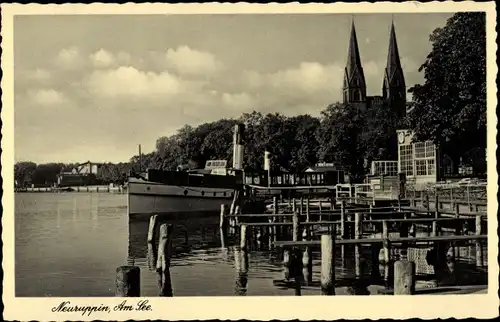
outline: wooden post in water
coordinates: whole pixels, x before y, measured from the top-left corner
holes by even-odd
[[[394,264],[394,295],[411,295],[415,293],[415,272],[416,268],[414,262],[408,261],[396,261]]]
[[[291,261],[290,254],[290,250],[285,248],[283,251],[283,266],[284,272],[283,270],[284,276],[284,278],[287,282],[290,278],[290,267]]]
[[[140,297],[140,268],[136,266],[121,266],[116,269],[116,284],[115,297]]]
[[[294,211],[292,221],[293,219],[292,241],[299,241],[300,235],[300,217],[298,213]]]
[[[436,219],[440,217],[439,212],[439,195],[438,197],[437,188],[436,190],[435,199],[434,203],[435,201],[435,217]]]
[[[309,222],[310,220],[310,199],[309,194],[306,199],[305,212],[306,210],[306,222]]]
[[[319,221],[322,221],[322,201],[320,198],[319,203]]]
[[[347,237],[346,234],[346,227],[347,229],[346,221],[346,217],[345,200],[341,200],[340,224],[340,239],[344,239]],[[344,265],[345,257],[345,245],[341,245],[341,258],[342,266]],[[333,226],[334,229],[336,229],[336,226]],[[333,233],[336,234],[336,233],[337,232]]]
[[[432,224],[432,236],[434,237],[439,235],[439,225],[437,221],[433,221]]]
[[[160,227],[160,231],[157,263],[156,267],[158,276],[158,283],[160,291],[158,296],[164,296],[169,297],[173,296],[170,273],[170,261],[172,253],[173,224],[162,224]]]
[[[236,276],[235,281],[236,279],[235,295],[242,296],[246,295],[248,278],[248,256],[247,252],[236,248],[234,248],[234,256],[236,272]]]
[[[302,272],[304,279],[304,285],[308,285],[312,283],[312,270],[313,266],[312,257],[312,252],[311,248],[307,246],[305,248],[303,252],[302,259]],[[304,229],[303,232],[303,240],[308,241],[306,240],[310,240],[310,234],[308,229]]]
[[[219,225],[221,245],[222,248],[226,248],[227,242],[227,218],[226,214],[227,210],[227,206],[225,204],[221,204],[220,211],[220,223]]]
[[[455,223],[455,235],[461,235],[462,233],[463,226],[463,222],[459,220],[460,215],[459,212],[459,205],[458,203],[455,207],[455,218],[457,219]]]
[[[335,235],[323,234],[321,237],[321,295],[335,295]]]
[[[148,246],[148,266],[150,270],[152,270],[156,269],[157,255],[157,251],[155,242],[156,238],[156,225],[158,216],[154,215],[150,217],[147,240]]]
[[[240,249],[242,250],[246,250],[247,248],[247,225],[243,224],[240,227]]]
[[[429,200],[429,196],[427,192],[426,191],[424,202],[424,208],[426,208],[429,213],[430,207]]]
[[[346,237],[346,224],[345,219],[346,221],[345,210],[345,202],[343,199],[341,202],[341,206],[340,219],[341,223],[340,227],[341,233],[340,235],[341,239],[345,239]]]
[[[291,266],[291,270],[293,273],[295,280],[295,295],[300,297],[301,293],[300,289],[302,282],[302,259],[301,252],[300,248],[292,248]],[[300,240],[300,217],[299,213],[295,212],[294,211],[292,220],[293,220],[292,239],[295,243]]]
[[[360,244],[355,244],[354,248],[355,254],[355,273],[356,277],[360,278],[362,274],[361,265],[361,259]],[[355,239],[360,239],[362,235],[362,214],[357,212],[355,215],[354,236]]]
[[[482,267],[483,265],[483,258],[481,242],[478,238],[475,243],[476,245],[476,267]],[[475,234],[480,236],[482,232],[481,217],[480,215],[476,215],[475,222]]]

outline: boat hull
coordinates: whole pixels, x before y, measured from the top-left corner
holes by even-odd
[[[221,188],[180,186],[164,184],[142,180],[130,180],[128,184],[128,212],[130,217],[143,217],[148,218],[154,214],[171,217],[173,219],[184,219],[193,216],[204,216],[220,212],[221,204],[231,205],[235,190]]]

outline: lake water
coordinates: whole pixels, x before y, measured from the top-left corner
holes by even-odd
[[[126,195],[101,193],[16,193],[15,198],[15,282],[16,296],[27,297],[53,296],[58,297],[114,296],[116,267],[133,263],[141,268],[141,296],[157,296],[158,290],[156,273],[148,269],[147,252],[147,241],[148,221],[129,221],[126,205]],[[176,223],[176,234],[173,244],[177,251],[170,265],[174,296],[288,295],[294,295],[294,289],[275,286],[272,280],[281,280],[283,276],[280,254],[273,251],[253,251],[249,253],[249,268],[243,284],[235,262],[236,248],[220,249],[217,217]],[[336,266],[338,276],[354,275],[353,261],[348,259]],[[319,279],[319,259],[315,253],[313,259],[315,280]],[[303,289],[302,295],[318,295],[318,289]],[[345,290],[339,289],[336,294],[344,294]],[[375,288],[369,287],[373,294]]]

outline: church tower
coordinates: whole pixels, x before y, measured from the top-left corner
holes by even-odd
[[[404,76],[400,61],[394,25],[393,22],[391,26],[387,63],[384,76],[383,85],[383,91],[382,95],[384,100],[388,102],[392,110],[396,112],[399,117],[404,117],[406,113],[406,88]]]
[[[343,103],[362,103],[366,102],[366,87],[365,78],[361,62],[358,45],[354,23],[354,20],[352,23],[348,54],[344,77],[343,88]]]

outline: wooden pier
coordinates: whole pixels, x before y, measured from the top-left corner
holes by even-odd
[[[283,278],[273,281],[275,287],[292,289],[298,297],[303,289],[314,290],[323,295],[335,295],[335,288],[347,287],[348,293],[354,295],[370,294],[368,286],[377,286],[377,294],[429,294],[429,286],[436,292],[474,290],[487,288],[485,278],[487,267],[487,212],[477,210],[486,209],[486,205],[478,202],[472,211],[469,205],[475,203],[468,200],[465,207],[461,207],[466,201],[454,199],[454,207],[444,207],[438,196],[434,196],[432,204],[425,195],[419,200],[394,200],[382,206],[375,206],[373,202],[366,203],[358,196],[354,198],[330,194],[330,198],[318,198],[312,194],[286,200],[275,196],[266,203],[266,212],[251,212],[251,205],[243,205],[243,199],[236,197],[232,206],[221,205],[219,221],[220,247],[234,249],[237,271],[236,286],[237,294],[245,295],[248,281],[249,253],[258,250],[271,250],[278,253],[282,260]],[[168,224],[161,224],[162,236],[156,238],[157,216],[151,216],[148,238],[148,260],[151,269],[158,274],[159,296],[173,296],[169,270],[172,243],[167,240],[173,228]],[[354,260],[353,276],[338,275],[338,266],[343,264],[349,258]],[[464,248],[472,255],[473,263],[462,264]],[[117,281],[117,293],[121,296],[133,296],[124,291],[123,282]],[[484,276],[473,281],[462,280],[462,276],[471,276],[471,270],[474,274]],[[132,277],[138,274],[128,266],[121,270],[133,272]],[[319,276],[313,269],[319,265],[320,269]],[[321,260],[314,265],[313,257]],[[247,213],[242,213],[241,209],[248,209]]]

